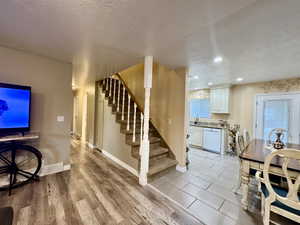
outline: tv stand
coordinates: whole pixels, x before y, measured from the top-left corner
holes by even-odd
[[[26,133],[22,133],[18,135],[12,135],[0,137],[0,142],[6,142],[15,141],[19,141],[34,140],[39,139],[39,134],[37,133],[30,133],[24,134]]]

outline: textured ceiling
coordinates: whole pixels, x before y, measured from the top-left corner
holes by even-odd
[[[300,8],[299,0],[188,0],[38,0],[10,0],[0,2],[0,45],[7,46],[25,50],[75,64],[95,64],[100,68],[97,72],[106,73],[119,70],[141,61],[144,55],[154,55],[155,60],[174,68],[185,66],[189,68],[191,77],[197,75],[200,79],[192,79],[191,88],[199,88],[206,87],[209,81],[215,84],[226,83],[232,83],[238,77],[243,77],[245,82],[252,82],[293,77],[300,75]],[[222,55],[224,59],[223,63],[215,65],[211,62],[215,55]]]

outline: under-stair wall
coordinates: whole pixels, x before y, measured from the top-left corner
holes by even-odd
[[[187,112],[186,111],[186,69],[171,70],[166,67],[156,63],[154,63],[153,71],[150,106],[150,117],[152,122],[168,146],[175,156],[177,161],[181,166],[185,166],[186,158],[185,145],[186,147],[186,120],[185,116]],[[120,72],[119,75],[135,97],[138,103],[143,107],[144,103],[144,64],[138,64]]]
[[[97,118],[96,143],[96,147],[102,151],[106,155],[114,160],[117,160],[127,167],[133,174],[138,175],[138,160],[132,157],[131,152],[131,146],[126,144],[126,135],[120,132],[121,128],[121,124],[116,121],[116,116],[113,112],[113,108],[109,106],[109,102],[107,98],[106,99],[102,90],[98,89],[97,102],[96,106],[97,108]]]

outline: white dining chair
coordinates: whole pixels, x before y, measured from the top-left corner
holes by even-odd
[[[265,161],[264,165],[263,174],[263,178],[260,176],[262,175],[261,171],[256,172],[256,177],[259,182],[259,188],[261,192],[262,208],[263,221],[264,225],[270,225],[270,212],[275,213],[290,219],[291,220],[298,222],[300,221],[300,196],[299,192],[300,182],[300,175],[293,179],[290,176],[288,170],[288,166],[292,159],[300,163],[300,151],[292,149],[285,149],[283,150],[277,150],[268,155]],[[275,159],[277,160],[282,159],[282,169],[285,175],[288,185],[288,190],[271,184],[270,179],[270,167],[271,161]]]
[[[239,158],[239,177],[238,181],[237,186],[234,190],[234,192],[236,195],[240,194],[239,190],[240,190],[241,185],[242,165],[242,161],[240,157],[240,156],[246,149],[250,143],[250,141],[247,143],[245,143],[245,138],[244,140],[245,135],[242,135],[238,132],[237,131],[236,138],[236,149],[237,155]],[[255,175],[257,171],[254,169],[250,169],[250,171],[249,173],[251,178],[255,179]]]
[[[235,140],[236,146],[236,153],[239,159],[239,179],[237,184],[237,188],[236,186],[234,193],[236,194],[239,194],[239,190],[241,186],[241,161],[240,156],[244,150],[245,148],[244,139],[243,135],[242,137],[238,131],[236,134]]]
[[[245,145],[246,146],[248,146],[250,143],[250,137],[249,133],[247,129],[244,129],[243,134]]]

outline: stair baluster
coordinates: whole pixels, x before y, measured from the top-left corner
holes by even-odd
[[[133,126],[133,143],[135,143],[136,139],[136,112],[137,106],[135,102],[134,103],[134,111]]]
[[[116,79],[113,79],[114,82],[112,83],[114,83],[113,88],[113,105],[115,105],[115,100],[116,96],[115,98],[116,94]]]
[[[128,92],[128,108],[127,123],[127,131],[129,131],[130,127],[130,103],[131,97]]]
[[[111,97],[111,96],[112,92],[111,94],[112,90],[112,78],[109,78],[110,82],[109,93],[109,97]]]
[[[121,83],[119,79],[118,81],[118,91],[117,104],[117,112],[119,112],[119,107],[120,103],[119,105],[120,101],[120,91]]]
[[[109,85],[108,81],[109,81],[107,77],[105,80],[105,90],[108,91],[108,83]]]
[[[122,83],[123,91],[122,105],[122,121],[124,121],[124,112],[125,98],[125,88],[123,84]]]

